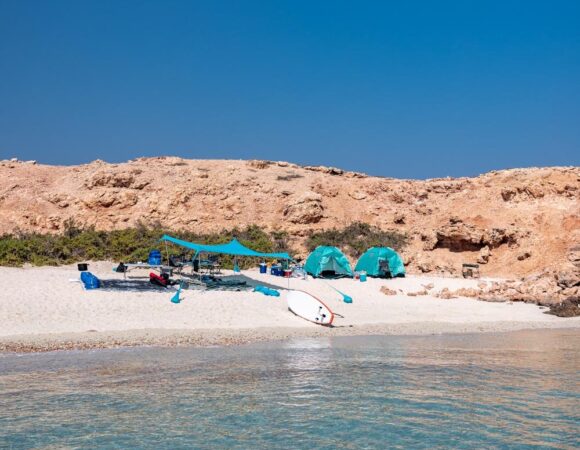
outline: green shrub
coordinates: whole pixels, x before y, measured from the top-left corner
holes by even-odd
[[[320,246],[336,246],[352,257],[357,258],[365,252],[368,248],[375,247],[390,247],[400,252],[407,244],[407,235],[393,230],[381,230],[381,229],[362,222],[355,222],[343,229],[334,229],[311,233],[306,240],[306,246],[309,252]]]
[[[278,232],[269,233],[254,225],[241,229],[236,228],[215,233],[176,232],[164,229],[158,224],[149,225],[139,224],[136,228],[108,231],[98,231],[93,228],[81,229],[71,220],[65,224],[63,234],[50,234],[24,233],[0,236],[0,266],[20,266],[27,263],[38,266],[66,264],[91,260],[108,260],[125,262],[146,260],[150,250],[157,248],[172,255],[187,253],[190,258],[191,252],[186,249],[158,241],[163,234],[169,234],[178,238],[204,244],[215,244],[226,243],[235,237],[246,246],[260,252],[291,252],[287,239],[287,234]],[[241,267],[248,267],[258,264],[256,258],[240,258],[238,262]],[[221,259],[222,265],[227,268],[233,267],[233,258],[224,254]]]
[[[117,262],[146,261],[150,250],[157,248],[172,255],[187,254],[191,257],[191,252],[183,248],[170,244],[166,245],[159,240],[163,234],[168,234],[184,240],[207,244],[217,244],[226,243],[235,237],[244,245],[257,251],[269,253],[286,252],[292,255],[293,251],[289,244],[289,234],[284,231],[267,232],[255,224],[242,228],[225,229],[220,232],[210,233],[201,233],[168,230],[157,224],[139,224],[133,228],[109,231],[98,231],[93,228],[80,229],[73,221],[68,221],[62,234],[19,233],[11,235],[0,236],[0,266],[20,266],[27,263],[37,266],[67,264],[91,260],[109,260]],[[399,251],[406,245],[407,239],[405,235],[395,231],[384,231],[364,223],[357,222],[341,230],[335,229],[313,233],[307,238],[306,245],[309,251],[320,245],[330,245],[339,247],[352,257],[358,257],[368,248],[374,246],[389,246]],[[255,266],[259,261],[255,258],[237,258],[241,268]],[[233,267],[233,256],[222,255],[220,259],[223,266],[227,268]]]

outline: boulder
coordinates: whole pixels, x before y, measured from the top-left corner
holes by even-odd
[[[486,246],[482,248],[481,249],[478,256],[477,261],[480,264],[487,264],[489,261],[490,256],[491,258],[491,252],[489,246]]]
[[[580,285],[580,275],[578,271],[563,271],[556,274],[557,285],[561,288],[572,288]]]
[[[395,213],[393,220],[394,223],[397,224],[405,224],[405,214],[401,213]]]
[[[362,200],[366,198],[367,196],[367,194],[365,192],[358,190],[357,191],[351,192],[349,192],[349,196],[354,199],[357,200]]]
[[[307,224],[318,223],[323,217],[324,209],[322,205],[322,196],[311,191],[307,191],[292,203],[286,206],[283,213],[287,220],[293,223],[300,224]]]
[[[389,287],[383,286],[380,288],[380,292],[386,295],[393,296],[391,295],[396,295],[397,293],[396,291],[388,288]]]
[[[456,298],[451,291],[447,288],[443,288],[438,294],[436,294],[437,297],[443,299],[451,299]]]
[[[411,292],[407,292],[406,296],[424,296],[428,295],[428,294],[427,290],[420,290],[422,291]]]
[[[568,250],[568,254],[567,257],[569,261],[573,265],[577,268],[580,268],[580,245],[575,245]]]
[[[271,161],[263,160],[250,160],[246,162],[248,166],[257,169],[264,169],[273,164]]]

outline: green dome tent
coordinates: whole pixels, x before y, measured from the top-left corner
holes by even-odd
[[[343,253],[338,248],[330,246],[318,246],[308,257],[304,267],[305,271],[315,277],[336,277],[343,276],[352,277],[353,273],[349,262]]]
[[[404,265],[400,256],[396,251],[388,247],[372,247],[365,252],[359,259],[355,267],[355,271],[366,271],[369,276],[376,277],[385,277],[390,275],[392,277],[405,277],[405,270]]]

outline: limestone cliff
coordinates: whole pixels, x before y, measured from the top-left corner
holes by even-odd
[[[309,231],[344,226],[354,221],[362,221],[383,228],[407,232],[411,242],[403,253],[411,271],[459,273],[462,262],[479,262],[484,275],[525,275],[549,268],[557,270],[570,266],[575,255],[571,251],[580,241],[580,167],[515,169],[491,172],[474,178],[446,178],[421,181],[374,177],[327,167],[304,167],[285,162],[216,160],[188,160],[172,157],[142,158],[121,164],[111,164],[101,161],[79,166],[52,166],[12,161],[0,161],[0,234],[18,231],[59,232],[67,219],[74,219],[77,223],[102,229],[116,229],[134,226],[138,222],[158,222],[172,229],[216,230],[255,223],[271,230],[288,230],[293,237],[293,245],[303,251],[302,242]]]

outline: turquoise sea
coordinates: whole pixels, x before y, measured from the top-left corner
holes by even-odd
[[[18,355],[0,355],[0,449],[99,448],[140,448],[163,449],[200,448],[273,449],[455,448],[580,448],[580,330],[523,332],[496,334],[402,337],[389,336],[312,339],[297,339],[285,342],[218,348],[139,348]]]

